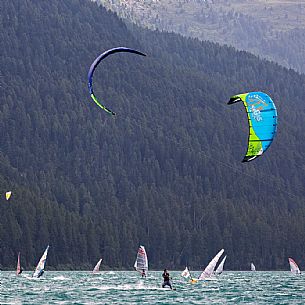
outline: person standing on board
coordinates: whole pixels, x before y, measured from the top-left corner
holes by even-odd
[[[162,288],[165,288],[165,286],[169,286],[171,290],[172,288],[172,286],[170,280],[170,276],[167,270],[168,269],[164,269],[164,271],[162,275],[164,281],[162,285]]]
[[[142,269],[142,272],[141,275],[143,279],[145,277],[146,279],[146,274],[145,269]]]

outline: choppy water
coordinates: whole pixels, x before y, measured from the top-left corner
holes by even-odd
[[[295,276],[288,272],[225,272],[217,279],[199,283],[192,285],[180,277],[180,272],[172,272],[174,291],[161,288],[161,272],[150,272],[148,278],[142,280],[136,272],[102,272],[97,275],[93,275],[89,272],[54,272],[46,271],[42,278],[36,279],[31,278],[31,273],[24,272],[19,278],[12,272],[0,272],[0,304],[151,304],[274,304],[305,304],[305,275]]]

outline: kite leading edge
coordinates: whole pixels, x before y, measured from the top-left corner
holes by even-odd
[[[146,56],[146,54],[136,50],[124,47],[118,47],[116,48],[110,49],[106,51],[97,57],[94,61],[90,67],[88,74],[88,86],[90,95],[94,102],[102,109],[108,113],[108,114],[115,115],[115,112],[114,112],[99,102],[95,95],[94,94],[92,84],[93,74],[96,68],[102,60],[106,58],[108,56],[115,53],[124,52],[132,53],[143,56]]]

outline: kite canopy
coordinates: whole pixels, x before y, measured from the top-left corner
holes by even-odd
[[[7,191],[5,195],[7,202],[10,198],[12,193],[13,192],[9,191],[8,192]]]
[[[111,110],[100,103],[97,99],[94,94],[92,85],[93,75],[94,72],[99,63],[108,56],[115,53],[124,52],[132,53],[143,56],[146,56],[146,54],[136,50],[124,47],[118,47],[116,48],[110,49],[106,51],[97,57],[94,61],[90,67],[88,74],[88,86],[90,95],[94,102],[101,108],[109,114],[115,115],[115,113]]]
[[[277,126],[277,113],[275,105],[271,98],[266,94],[262,92],[252,92],[236,95],[231,97],[229,103],[227,104],[231,104],[242,101],[245,107],[248,116],[249,128],[248,150],[242,162],[247,162],[251,161],[255,159],[261,155],[268,149],[272,142],[276,134]]]

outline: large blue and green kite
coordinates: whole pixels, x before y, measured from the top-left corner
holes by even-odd
[[[231,97],[229,103],[227,104],[231,104],[242,101],[245,107],[248,116],[249,128],[249,134],[248,149],[246,154],[242,162],[248,162],[253,160],[262,155],[270,146],[276,134],[277,128],[277,113],[275,105],[271,98],[266,94],[262,92],[251,92],[237,95]]]

